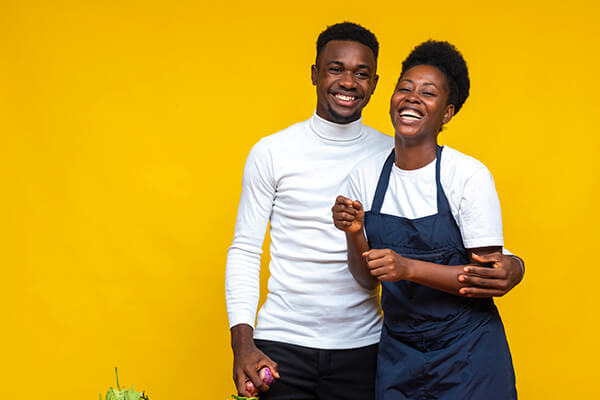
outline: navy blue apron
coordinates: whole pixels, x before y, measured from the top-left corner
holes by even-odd
[[[473,299],[450,294],[408,281],[382,282],[382,307],[385,315],[378,355],[376,390],[376,400],[424,399],[463,400],[469,399],[504,400],[517,398],[512,361],[501,320],[492,299]],[[442,147],[438,146],[436,164],[437,214],[411,220],[407,218],[380,213],[395,158],[394,150],[385,162],[376,190],[371,210],[365,213],[365,228],[370,247],[376,249],[388,248],[405,257],[446,265],[465,265],[470,261],[440,182],[440,170]]]

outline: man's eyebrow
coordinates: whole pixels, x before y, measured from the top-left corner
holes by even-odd
[[[360,64],[356,67],[359,69],[368,69],[370,73],[371,70],[371,68],[369,65],[365,64]],[[346,65],[344,63],[340,61],[333,60],[329,62],[328,61],[328,65],[334,64],[337,65],[342,66]]]

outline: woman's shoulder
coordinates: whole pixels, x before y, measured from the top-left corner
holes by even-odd
[[[379,175],[387,158],[392,151],[393,147],[387,146],[383,146],[370,154],[369,156],[361,160],[357,163],[353,169],[352,174],[356,175],[365,176],[370,176],[374,174]]]
[[[453,175],[459,175],[467,179],[475,174],[484,172],[489,173],[489,171],[483,163],[477,159],[469,155],[463,153],[446,145],[443,149],[442,156],[442,171],[452,172]]]

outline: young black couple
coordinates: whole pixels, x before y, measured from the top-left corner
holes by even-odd
[[[515,256],[502,254],[503,239],[499,204],[491,175],[481,163],[452,149],[436,145],[439,132],[461,108],[469,93],[468,73],[460,52],[446,42],[428,42],[416,47],[405,61],[389,107],[396,138],[392,138],[362,124],[361,113],[377,86],[378,41],[370,31],[350,22],[330,26],[318,36],[316,61],[311,70],[311,79],[317,90],[317,107],[313,117],[260,140],[251,150],[245,165],[235,233],[227,258],[226,295],[234,360],[234,379],[239,395],[248,396],[247,381],[251,382],[264,399],[315,399],[516,398],[512,364],[501,321],[491,298],[508,293],[523,278],[523,262]],[[258,314],[260,254],[268,223],[271,235],[268,295]],[[277,380],[268,387],[257,374],[262,367],[269,367]],[[379,305],[380,281],[382,313]]]

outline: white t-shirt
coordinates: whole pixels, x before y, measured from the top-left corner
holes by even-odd
[[[441,183],[452,213],[460,230],[465,248],[473,248],[489,246],[503,246],[502,218],[500,205],[492,176],[486,167],[481,162],[444,145],[441,158],[440,175]],[[380,212],[387,214],[413,219],[429,216],[437,213],[437,205],[435,173],[436,160],[417,170],[403,170],[393,164],[388,188]],[[345,190],[347,197],[361,202],[365,211],[371,210],[374,195],[383,165],[391,150],[383,151],[371,158],[360,163],[349,176]]]
[[[358,285],[348,270],[345,234],[333,225],[331,209],[348,175],[359,161],[390,151],[393,146],[393,138],[364,125],[361,120],[346,124],[334,124],[315,115],[309,119],[260,140],[249,153],[244,170],[241,194],[233,242],[228,253],[226,275],[226,297],[230,328],[241,323],[254,325],[259,297],[259,275],[262,246],[267,226],[270,221],[270,274],[267,298],[258,314],[254,337],[321,349],[349,349],[373,344],[379,341],[381,325],[378,290],[367,290]]]

